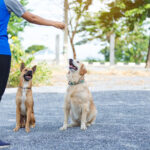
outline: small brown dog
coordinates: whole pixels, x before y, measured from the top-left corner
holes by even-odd
[[[64,122],[63,127],[60,128],[60,130],[66,130],[68,126],[69,127],[81,126],[82,131],[87,129],[87,126],[89,126],[95,121],[97,112],[96,108],[93,101],[92,95],[89,90],[84,80],[84,76],[87,72],[87,71],[84,65],[78,61],[70,59],[69,62],[69,71],[67,75],[69,87],[68,86],[67,93],[65,98],[64,113]],[[71,116],[73,123],[69,125],[68,124],[68,120],[69,116]]]
[[[34,112],[33,108],[34,104],[32,93],[32,80],[33,74],[34,74],[36,70],[36,66],[32,67],[32,69],[26,68],[25,67],[24,63],[22,63],[20,69],[21,72],[19,85],[16,97],[16,128],[14,130],[15,132],[19,130],[21,128],[25,128],[26,132],[29,132],[30,130],[30,126],[33,127],[35,127],[35,121]]]

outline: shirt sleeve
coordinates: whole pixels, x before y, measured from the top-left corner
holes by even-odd
[[[26,11],[19,1],[17,0],[4,0],[5,2],[5,4],[7,8],[10,13],[13,12],[16,16],[21,17]]]

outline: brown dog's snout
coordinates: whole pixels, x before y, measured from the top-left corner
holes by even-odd
[[[33,76],[33,71],[29,70],[28,70],[26,74],[24,74],[24,79],[27,81],[31,80]]]
[[[28,71],[28,75],[32,75],[33,72],[32,71]]]

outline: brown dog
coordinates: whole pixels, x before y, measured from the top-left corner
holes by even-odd
[[[15,127],[14,131],[18,131],[20,128],[24,128],[25,127],[26,132],[29,132],[30,130],[30,126],[35,127],[35,121],[34,112],[33,108],[34,104],[32,93],[32,80],[33,74],[34,74],[36,70],[36,66],[32,67],[32,69],[26,68],[25,67],[24,63],[22,63],[20,69],[21,72],[19,85],[16,97],[16,129]]]
[[[78,61],[70,59],[69,62],[69,71],[67,75],[68,81],[69,87],[68,85],[67,93],[65,98],[64,115],[64,122],[63,127],[60,128],[60,130],[66,130],[67,128],[68,127],[81,126],[82,131],[87,129],[87,126],[89,126],[95,121],[97,112],[96,108],[93,101],[92,95],[89,90],[84,80],[84,76],[87,72],[87,71],[84,65]],[[71,116],[73,123],[69,125],[68,124],[68,120],[69,116]]]

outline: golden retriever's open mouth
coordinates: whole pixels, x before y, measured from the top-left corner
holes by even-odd
[[[69,59],[69,68],[70,70],[74,70],[77,71],[79,69],[73,64],[73,60],[71,59]]]

